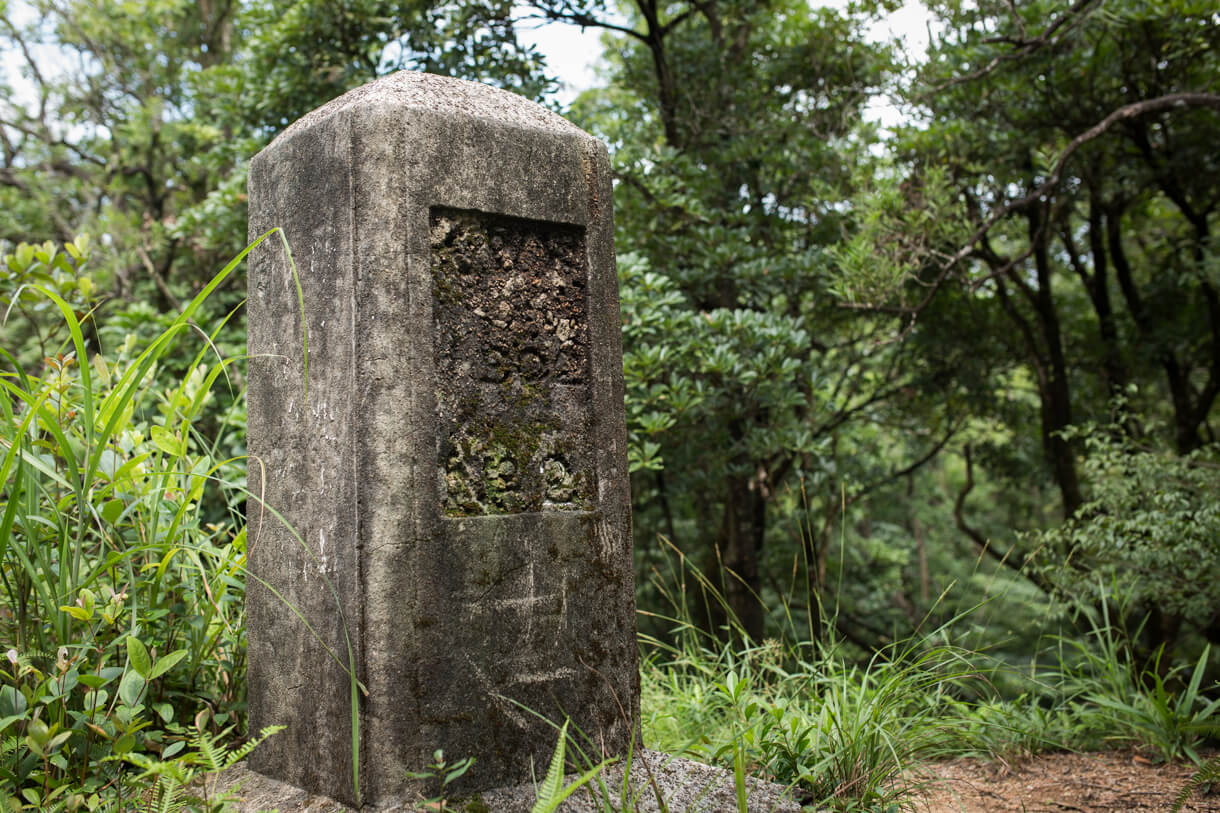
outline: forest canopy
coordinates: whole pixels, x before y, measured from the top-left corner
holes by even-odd
[[[1220,314],[1215,237],[1220,174],[1212,136],[1220,116],[1217,16],[1206,2],[930,3],[928,52],[914,57],[866,32],[894,7],[873,1],[834,9],[793,2],[479,3],[46,0],[4,8],[0,30],[12,66],[0,120],[0,234],[10,245],[94,236],[91,277],[75,289],[97,342],[111,325],[140,329],[170,315],[245,243],[244,174],[248,159],[290,121],[347,89],[397,69],[425,70],[489,82],[549,103],[556,83],[540,53],[520,39],[520,17],[602,31],[601,82],[562,111],[613,147],[636,528],[643,573],[662,536],[714,573],[718,562],[736,574],[722,585],[749,634],[761,637],[793,565],[814,596],[835,602],[842,633],[868,647],[910,628],[949,582],[970,577],[980,551],[1050,601],[1083,583],[1140,569],[1155,584],[1178,559],[1147,539],[1159,510],[1129,494],[1116,505],[1114,458],[1137,480],[1167,467],[1173,475],[1157,479],[1192,518],[1205,516],[1212,496],[1196,473],[1212,465],[1220,374]],[[1186,631],[1220,641],[1216,602],[1184,614],[1152,590],[1129,583],[1140,612],[1154,612],[1149,644],[1170,643]],[[57,347],[35,318],[6,320],[5,339],[35,365]],[[1093,532],[1138,507],[1151,527],[1102,544]],[[890,98],[903,117],[887,131],[863,113],[874,99]],[[227,311],[243,296],[236,275],[211,306]],[[239,311],[219,338],[232,351],[244,341]],[[1214,539],[1191,557],[1219,567]],[[847,534],[846,556],[830,561],[835,541]]]

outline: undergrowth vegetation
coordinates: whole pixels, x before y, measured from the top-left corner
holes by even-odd
[[[669,634],[663,637],[643,636],[642,697],[644,740],[650,747],[733,768],[744,762],[749,773],[793,788],[795,797],[822,810],[917,810],[919,790],[932,780],[919,766],[934,760],[965,756],[1010,762],[1043,752],[1135,748],[1156,760],[1190,760],[1201,768],[1191,788],[1206,788],[1214,780],[1215,758],[1206,763],[1199,749],[1219,732],[1220,684],[1205,682],[1212,656],[1207,646],[1195,662],[1170,665],[1163,651],[1147,662],[1138,662],[1127,626],[1111,615],[1113,596],[1100,589],[1101,604],[1075,607],[1083,632],[1078,635],[1047,634],[1035,656],[1021,669],[995,655],[953,643],[968,634],[973,608],[920,635],[890,645],[863,658],[836,634],[832,610],[818,636],[801,627],[791,601],[783,602],[790,625],[762,642],[750,642],[730,615],[729,626],[714,636],[692,621],[698,603],[724,603],[718,589],[680,557],[655,587],[669,599],[674,613],[664,618]]]
[[[125,318],[99,319],[85,240],[65,245],[20,246],[5,258],[4,302],[9,348],[0,349],[0,478],[4,495],[0,531],[0,806],[9,810],[225,810],[230,800],[208,780],[276,732],[245,730],[245,464],[242,456],[241,357],[221,348],[228,314],[207,314],[206,299],[235,270],[245,251],[158,331],[130,332]],[[1216,733],[1220,702],[1212,649],[1204,644],[1188,661],[1165,647],[1141,649],[1149,589],[1121,568],[1040,617],[1057,620],[1037,633],[1034,653],[1016,661],[1002,644],[976,645],[976,618],[1003,594],[970,606],[949,588],[911,635],[868,651],[840,635],[837,607],[822,607],[807,578],[792,581],[805,589],[772,597],[768,638],[750,639],[723,597],[731,572],[718,585],[673,546],[646,589],[669,604],[667,613],[645,612],[641,620],[643,745],[725,766],[735,778],[739,809],[747,810],[744,779],[748,773],[785,785],[803,803],[840,810],[909,809],[927,778],[918,767],[929,760],[966,755],[1009,761],[1048,750],[1134,747],[1163,760],[1188,759],[1201,767],[1187,793],[1215,781],[1216,763],[1203,748]],[[1146,536],[1159,511],[1177,510],[1181,544],[1205,550],[1211,542],[1193,531],[1180,503],[1144,505],[1120,473],[1140,457],[1102,450],[1095,458],[1112,479],[1092,508],[1106,520],[1100,526],[1079,522],[1047,536],[1048,544],[1071,545],[1083,555],[1136,555],[1109,540]],[[601,793],[603,810],[618,810],[598,773],[606,765],[582,759],[578,733],[561,729],[555,760],[539,786],[538,810],[551,810],[570,792],[556,778],[563,762],[582,771],[582,793]],[[1185,487],[1206,493],[1208,486],[1194,469],[1174,474]],[[841,544],[838,560],[822,563],[841,579],[851,565]],[[437,754],[441,775],[470,766],[467,758],[447,765]]]
[[[232,273],[246,252],[229,264],[147,345],[98,323],[88,269],[88,243],[79,240],[63,247],[21,245],[4,258],[6,317],[27,316],[39,357],[0,350],[5,363],[0,382],[0,478],[5,496],[0,522],[0,637],[6,651],[0,666],[0,800],[11,810],[134,809],[151,781],[157,808],[180,801],[192,770],[218,762],[219,743],[244,723],[244,463],[220,452],[224,439],[199,432],[201,415],[230,434],[240,428],[245,415],[207,413],[216,386],[234,386],[227,372],[236,359],[217,355],[215,340],[227,317],[204,329],[195,322],[208,295]],[[159,375],[160,364],[170,353],[187,356],[186,373],[177,379]]]

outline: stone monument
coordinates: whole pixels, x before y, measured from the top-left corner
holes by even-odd
[[[404,71],[352,91],[295,122],[252,160],[249,173],[250,238],[282,226],[301,285],[301,306],[288,253],[274,235],[252,252],[249,273],[249,484],[263,499],[249,502],[249,699],[252,730],[275,723],[289,727],[253,752],[254,770],[348,803],[357,802],[352,750],[358,751],[360,797],[378,805],[414,788],[406,772],[423,770],[439,747],[449,760],[476,758],[460,789],[471,791],[528,780],[532,761],[541,776],[566,715],[599,753],[625,751],[638,724],[638,686],[619,312],[612,234],[611,186],[605,145],[536,104],[481,84]],[[362,687],[353,726],[349,660]]]

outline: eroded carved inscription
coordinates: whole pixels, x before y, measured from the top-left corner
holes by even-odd
[[[590,388],[586,294],[588,271],[583,230],[578,227],[436,208],[431,213],[431,259],[439,437],[438,462],[444,511],[449,516],[592,510],[595,489],[591,450]]]

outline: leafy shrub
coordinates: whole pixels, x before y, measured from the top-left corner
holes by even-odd
[[[217,732],[237,722],[244,702],[244,530],[235,511],[219,521],[204,521],[199,508],[206,491],[234,510],[240,501],[241,461],[215,458],[216,442],[201,435],[196,425],[214,386],[235,360],[222,358],[204,363],[216,342],[205,340],[180,380],[166,387],[158,382],[157,365],[189,331],[201,304],[247,253],[236,258],[143,350],[129,336],[118,347],[99,352],[99,336],[62,292],[85,290],[86,242],[78,240],[61,254],[48,247],[20,247],[6,258],[7,300],[38,311],[41,325],[55,312],[63,326],[40,335],[64,337],[36,364],[0,349],[8,368],[0,372],[0,475],[5,501],[0,523],[0,638],[8,651],[0,666],[0,785],[10,790],[13,809],[106,809],[131,793],[129,764],[197,753],[183,749],[209,732],[182,725],[206,707],[205,723]]]
[[[67,323],[58,315],[57,304],[43,293],[49,291],[71,306],[77,318],[87,332],[93,328],[93,317],[100,291],[95,275],[86,270],[89,240],[83,235],[60,249],[51,243],[35,245],[20,244],[0,262],[0,303],[3,319],[0,323],[1,345],[27,367],[40,365],[42,359],[54,355],[56,346],[67,339]]]
[[[1083,433],[1087,454],[1082,468],[1093,494],[1076,516],[1058,527],[1037,534],[1046,554],[1042,557],[1043,573],[1066,594],[1085,604],[1099,605],[1108,595],[1121,594],[1131,596],[1133,616],[1138,619],[1153,611],[1165,618],[1159,629],[1146,630],[1155,636],[1152,644],[1172,643],[1177,620],[1200,626],[1210,623],[1220,602],[1220,582],[1214,576],[1220,569],[1220,449],[1208,446],[1184,457],[1143,448],[1125,438],[1094,429]]]

